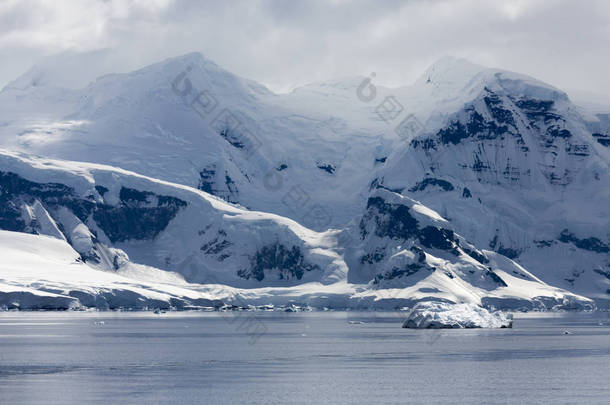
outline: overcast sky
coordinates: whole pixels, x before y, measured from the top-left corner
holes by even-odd
[[[304,1],[254,0],[235,1],[153,0],[130,1],[124,0],[28,0],[22,1],[2,0],[0,6],[0,88],[46,56],[66,51],[77,52],[105,49],[112,61],[105,69],[119,72],[128,71],[172,56],[198,51],[234,73],[262,82],[275,91],[285,91],[308,82],[346,76],[376,74],[378,83],[394,86],[412,83],[433,61],[444,55],[460,56],[481,64],[526,73],[565,89],[581,89],[610,94],[610,1],[536,0],[377,1],[317,0]]]

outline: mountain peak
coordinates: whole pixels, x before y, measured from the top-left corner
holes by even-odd
[[[449,56],[444,56],[432,64],[415,83],[451,83],[468,81],[472,77],[486,69],[485,67],[472,63],[466,59]]]
[[[211,60],[207,58],[200,52],[190,52],[190,53],[168,58],[158,63],[158,65],[170,65],[178,63],[188,65],[194,65],[209,68],[223,69]]]
[[[463,96],[479,94],[483,89],[487,88],[500,93],[510,94],[514,96],[526,95],[535,98],[552,100],[567,99],[566,93],[550,85],[530,76],[501,69],[487,67],[473,63],[465,59],[451,56],[444,56],[431,65],[416,82],[415,86],[432,86],[434,89],[433,93],[442,94],[450,98],[459,93]]]
[[[229,92],[236,88],[240,88],[245,91],[260,95],[267,95],[272,93],[265,86],[253,80],[241,77],[220,66],[210,59],[206,58],[201,52],[192,52],[182,55],[169,58],[156,64],[151,65],[137,71],[143,73],[149,71],[159,71],[171,73],[172,77],[180,74],[185,71],[198,76],[206,82],[206,87],[213,88],[219,87]]]
[[[23,90],[25,91],[45,87],[50,87],[72,89],[79,89],[84,87],[96,78],[104,74],[111,72],[116,69],[115,56],[107,49],[94,50],[96,51],[82,52],[68,51],[48,56],[44,58],[32,66],[24,73],[6,85],[3,89]]]

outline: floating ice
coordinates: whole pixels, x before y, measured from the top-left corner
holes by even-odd
[[[512,316],[502,312],[491,312],[480,306],[472,304],[455,304],[436,302],[420,302],[411,310],[403,324],[403,328],[430,329],[453,328],[508,328],[512,327]]]

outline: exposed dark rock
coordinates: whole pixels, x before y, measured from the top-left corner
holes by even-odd
[[[610,135],[606,134],[596,133],[592,133],[593,137],[595,138],[598,143],[606,147],[610,147]]]
[[[238,275],[243,278],[248,279],[253,278],[261,282],[265,277],[265,270],[277,272],[279,279],[295,279],[300,280],[303,276],[305,272],[320,270],[319,266],[307,263],[299,247],[295,246],[288,248],[281,244],[275,243],[275,244],[266,246],[256,252],[254,256],[250,258],[251,266],[249,269],[243,269],[238,271]]]
[[[417,263],[411,263],[401,268],[395,267],[391,270],[375,276],[373,283],[378,284],[384,280],[390,280],[401,277],[407,277],[413,275],[417,273],[421,270],[427,270],[431,272],[435,270],[434,268]]]
[[[449,251],[455,255],[459,255],[459,253],[454,246],[459,245],[452,230],[431,226],[427,226],[420,230],[419,239],[422,245],[429,248],[435,248]]]
[[[468,255],[479,262],[485,264],[489,263],[489,261],[483,254],[478,252],[479,251],[473,250],[462,246],[462,250]]]
[[[496,274],[493,270],[489,269],[488,270],[486,274],[486,275],[491,278],[494,282],[502,287],[506,287],[508,286],[503,279]]]
[[[591,237],[583,239],[580,239],[566,229],[564,229],[561,234],[559,238],[561,242],[567,243],[571,242],[578,248],[599,253],[606,253],[610,252],[610,246],[599,239],[595,237]]]
[[[512,111],[502,107],[504,104],[498,95],[492,92],[486,88],[487,94],[483,99],[493,118],[498,122],[502,124],[510,125],[514,126],[515,123]]]
[[[521,251],[517,249],[509,248],[505,247],[500,243],[498,243],[498,235],[495,235],[493,239],[489,242],[489,247],[499,253],[511,259],[514,259],[518,257],[521,253]]]
[[[521,177],[521,173],[518,167],[515,167],[511,165],[510,159],[508,159],[507,162],[506,166],[503,172],[502,173],[505,179],[512,181],[519,181]]]
[[[328,163],[318,162],[317,165],[318,168],[332,174],[335,172],[336,168],[336,166],[332,164]]]
[[[548,127],[546,132],[549,137],[554,138],[568,138],[572,137],[572,135],[570,131],[564,128],[562,128],[557,125],[552,125]]]
[[[418,260],[417,258],[418,263],[424,263],[426,260],[426,255],[424,251],[420,248],[416,246],[414,246],[410,248],[410,251],[417,254],[418,256]]]
[[[163,196],[158,196],[153,193],[122,187],[120,193],[121,204],[117,206],[103,205],[97,205],[92,208],[93,219],[113,243],[133,239],[154,239],[161,231],[165,229],[181,208],[185,207],[187,203],[175,197]],[[83,222],[87,218],[81,218]]]
[[[109,190],[109,189],[105,187],[100,185],[96,185],[95,188],[100,195],[101,196],[103,197]]]
[[[37,183],[29,181],[12,172],[6,172],[0,171],[0,229],[19,232],[29,232],[26,228],[26,224],[21,217],[21,205],[24,203],[32,203],[36,198],[45,203],[58,204],[64,201],[66,197],[72,195],[73,189],[64,185],[56,183]],[[94,205],[90,201],[85,201],[85,205]]]
[[[380,197],[370,197],[367,202],[367,213],[360,223],[361,235],[364,239],[366,232],[366,223],[371,219],[375,221],[375,234],[380,237],[387,237],[395,239],[408,239],[418,235],[417,221],[410,213],[408,207],[400,204],[396,205],[388,204]]]
[[[511,259],[514,259],[518,257],[521,253],[521,251],[517,249],[510,248],[506,248],[501,245],[500,245],[497,250],[498,253],[503,255]]]
[[[533,242],[535,243],[537,247],[541,248],[545,247],[549,247],[556,243],[555,241],[551,240],[534,240]]]
[[[237,186],[233,179],[228,175],[227,171],[224,171],[224,180],[218,173],[214,164],[212,164],[203,169],[199,174],[200,178],[199,183],[197,188],[208,193],[222,198],[226,201],[233,203],[238,203],[239,201],[238,197],[239,191]],[[224,187],[222,184],[224,181]]]
[[[412,192],[423,191],[429,186],[436,186],[440,187],[444,191],[450,191],[454,190],[453,185],[449,182],[441,179],[431,178],[427,178],[417,183],[417,184],[408,191]]]
[[[577,144],[567,143],[565,149],[568,154],[574,156],[581,156],[585,157],[590,155],[589,149],[589,145],[585,144]]]
[[[515,101],[515,105],[525,112],[527,117],[532,120],[536,120],[540,118],[547,119],[553,118],[557,118],[558,116],[549,112],[553,106],[554,101],[550,100],[541,100],[526,98],[522,98],[522,99]]]
[[[0,188],[0,229],[17,232],[26,232],[26,224],[21,217],[21,211],[18,205],[13,201],[7,199],[4,191]]]
[[[376,248],[373,252],[363,255],[360,260],[361,263],[364,264],[366,263],[371,264],[377,263],[384,259],[385,255],[385,250],[382,248]]]
[[[225,176],[225,184],[229,193],[229,194],[226,199],[228,201],[234,203],[238,203],[238,199],[234,198],[238,193],[238,190],[236,185],[234,181],[232,180],[230,176],[226,175]]]
[[[230,144],[234,147],[240,149],[244,149],[245,147],[244,139],[235,132],[227,128],[220,130],[219,135],[223,138]]]
[[[495,249],[496,246],[498,241],[498,235],[495,235],[493,239],[490,241],[489,246],[490,248]]]
[[[186,202],[174,197],[157,195],[151,192],[122,187],[119,194],[120,202],[117,206],[96,203],[90,200],[78,197],[71,187],[57,183],[38,183],[29,181],[14,173],[0,172],[0,229],[24,232],[25,225],[20,218],[19,201],[28,202],[39,199],[44,206],[56,209],[63,206],[72,211],[82,222],[86,223],[90,215],[112,242],[124,241],[128,239],[152,239],[165,228],[181,208],[187,206]]]
[[[418,138],[420,139],[416,139],[412,140],[410,146],[415,149],[421,148],[422,150],[427,151],[432,149],[436,149],[436,143],[433,139],[429,138]]]
[[[199,183],[198,188],[199,189],[206,192],[210,194],[214,194],[213,190],[214,184],[214,180],[216,173],[215,165],[211,165],[210,167],[203,169],[200,173],[200,179]]]
[[[217,259],[220,263],[221,262],[230,257],[231,257],[231,255],[226,253],[224,253],[220,255],[217,258]]]
[[[457,145],[465,139],[474,138],[478,140],[502,138],[505,134],[509,132],[509,127],[505,124],[498,125],[495,121],[486,121],[482,115],[474,109],[471,105],[465,109],[468,113],[468,120],[464,123],[458,120],[453,121],[445,128],[438,131],[437,136],[441,143],[446,144],[452,144]]]
[[[204,244],[200,249],[202,251],[206,254],[217,254],[221,252],[227,248],[233,245],[233,243],[225,239],[219,240],[219,237],[217,237],[212,240]],[[218,233],[220,237],[226,237],[226,233],[222,229]]]
[[[483,162],[481,159],[479,154],[475,154],[474,157],[474,162],[472,166],[471,167],[472,170],[476,172],[485,172],[490,170],[490,164],[487,162]]]
[[[605,277],[610,280],[610,271],[605,271],[598,269],[594,269],[593,271],[599,274],[604,276]]]
[[[455,236],[453,231],[448,229],[431,226],[427,226],[421,229],[419,227],[418,221],[411,215],[409,207],[401,204],[391,204],[387,203],[380,197],[370,197],[367,203],[367,212],[360,222],[361,238],[364,239],[367,234],[367,224],[374,221],[375,227],[374,232],[376,236],[383,238],[387,237],[392,239],[405,240],[412,238],[417,238],[424,247],[442,249],[450,252],[453,254],[460,255],[456,248],[459,244],[459,240]],[[369,254],[360,259],[370,263],[376,257]]]

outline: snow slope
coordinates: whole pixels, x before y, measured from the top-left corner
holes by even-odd
[[[126,267],[135,267],[130,271],[143,271],[158,276],[156,281],[134,280],[123,275],[94,269],[83,262],[78,254],[64,241],[51,237],[4,231],[0,231],[0,254],[3,258],[0,264],[0,305],[10,309],[14,308],[29,309],[63,309],[87,307],[106,308],[118,308],[122,307],[139,309],[154,308],[185,307],[189,305],[210,306],[218,303],[208,294],[195,292],[185,287],[186,283],[180,277],[164,272],[155,272],[142,266],[130,264]],[[129,273],[130,268],[123,271]]]

